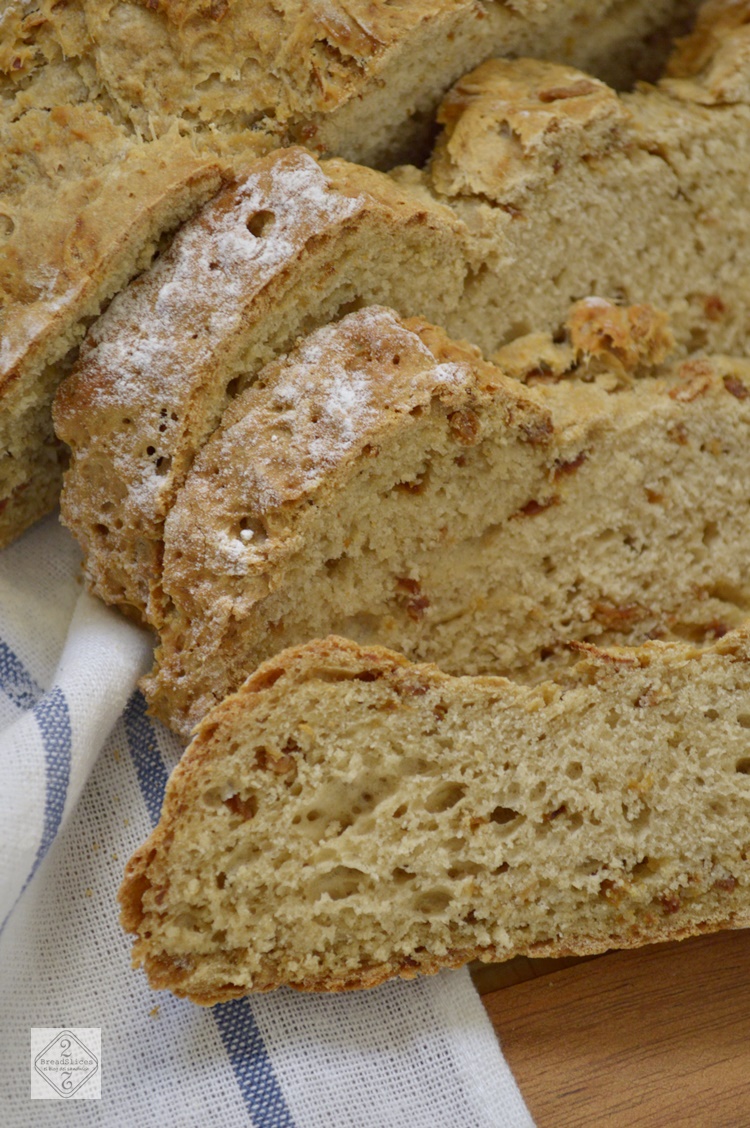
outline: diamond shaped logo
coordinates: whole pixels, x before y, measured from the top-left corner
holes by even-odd
[[[54,1092],[46,1092],[47,1099],[67,1099],[75,1096],[86,1082],[99,1071],[99,1058],[74,1030],[65,1029],[58,1031],[55,1035],[33,1059],[34,1072],[45,1081]],[[89,1036],[89,1043],[94,1041]],[[32,1097],[37,1096],[32,1090]]]

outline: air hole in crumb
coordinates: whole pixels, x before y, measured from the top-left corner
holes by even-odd
[[[393,877],[394,883],[398,885],[403,884],[414,879],[415,874],[401,867],[396,867],[393,871]]]
[[[452,898],[449,892],[439,889],[426,892],[417,897],[414,904],[415,911],[424,915],[429,915],[441,913],[448,907]]]
[[[644,804],[639,812],[633,820],[632,818],[630,826],[634,829],[641,829],[645,827],[649,824],[651,816],[651,808],[647,805]]]
[[[750,775],[750,757],[744,757],[736,762],[736,772],[740,774]]]
[[[750,729],[750,714],[739,714],[737,717],[737,722],[739,726],[746,729]]]
[[[107,536],[109,533],[109,528],[105,525],[100,523],[94,525],[94,531],[101,536]]]
[[[573,761],[568,764],[566,768],[566,774],[571,780],[579,779],[583,773],[583,768],[581,763],[577,761]]]
[[[227,876],[225,872],[219,872],[216,877],[216,885],[219,890],[224,889],[226,882],[226,876]]]
[[[234,398],[240,390],[241,380],[241,376],[236,376],[229,381],[226,386],[226,394],[229,399]]]
[[[253,818],[257,812],[258,806],[257,798],[253,793],[244,798],[238,794],[236,794],[227,799],[223,800],[223,805],[233,814],[239,816],[242,820],[247,821]]]
[[[312,822],[317,821],[321,816],[321,812],[316,809],[312,809],[308,811],[306,817],[307,821]]]
[[[452,879],[458,879],[470,876],[475,876],[483,871],[483,867],[476,863],[468,861],[458,862],[448,869],[448,876]]]
[[[428,761],[421,757],[406,757],[402,763],[402,774],[406,776],[411,775],[430,775],[434,770],[434,765]]]
[[[393,811],[392,816],[394,818],[401,818],[405,814],[408,809],[408,804],[402,803]]]
[[[0,213],[0,236],[7,238],[12,234],[15,229],[15,224],[12,218],[8,215],[4,213]]]
[[[367,877],[364,872],[353,867],[339,865],[334,868],[311,883],[310,893],[314,901],[326,893],[334,901],[346,898],[359,890],[362,880]]]
[[[465,786],[455,782],[444,782],[434,789],[427,798],[425,802],[425,809],[432,813],[448,810],[458,803],[465,793]]]
[[[401,359],[399,355],[395,355],[392,359],[392,364],[397,367],[400,363]]]
[[[719,718],[719,714],[717,710],[711,708],[706,710],[704,714],[705,718],[712,721]]]
[[[263,236],[275,219],[274,213],[268,210],[262,210],[248,217],[246,224],[247,229],[254,237],[259,238]]]
[[[703,532],[702,541],[704,546],[708,547],[718,538],[718,526],[716,522],[710,521],[705,523]]]
[[[256,518],[249,516],[245,516],[239,521],[237,533],[238,538],[245,544],[251,543],[255,546],[265,543],[268,538],[267,530],[263,522]]]
[[[533,787],[530,793],[530,798],[534,800],[543,798],[546,793],[547,786],[545,781],[541,780]]]
[[[507,825],[520,817],[520,813],[509,807],[499,805],[494,808],[489,817],[491,822],[501,825]]]

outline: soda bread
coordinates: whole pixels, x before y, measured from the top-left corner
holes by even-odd
[[[451,678],[432,666],[414,666],[394,653],[330,639],[276,655],[206,718],[170,780],[159,826],[129,862],[120,895],[124,928],[135,935],[133,963],[144,966],[151,984],[204,1005],[284,985],[304,990],[346,990],[460,965],[472,959],[584,954],[749,924],[750,640],[738,631],[700,651],[688,644],[651,643],[635,651],[580,648],[581,660],[560,684],[518,685],[497,677]]]
[[[193,459],[234,394],[251,382],[264,362],[290,348],[297,336],[359,305],[377,302],[439,322],[456,339],[467,337],[487,354],[530,330],[557,330],[571,302],[593,293],[628,302],[648,298],[670,313],[680,350],[744,351],[749,327],[750,258],[739,253],[750,226],[750,104],[703,105],[687,96],[702,88],[683,79],[678,94],[664,88],[620,97],[595,79],[557,65],[521,60],[486,64],[451,92],[440,114],[446,126],[428,170],[402,169],[391,177],[337,161],[320,163],[296,149],[263,158],[240,187],[228,190],[198,215],[153,270],[118,297],[96,326],[56,405],[57,432],[74,450],[63,501],[64,518],[84,546],[91,586],[106,601],[119,604],[158,626],[162,618],[160,578],[163,524]],[[315,198],[320,232],[301,212]]]
[[[649,72],[665,43],[664,31],[687,22],[697,6],[697,0],[557,0],[514,0],[513,6],[491,0],[407,0],[396,5],[365,2],[301,4],[283,0],[69,0],[64,4],[26,0],[6,0],[2,14],[1,93],[8,96],[31,85],[48,87],[62,78],[82,88],[80,98],[103,104],[108,114],[140,136],[161,136],[178,124],[181,132],[192,134],[197,144],[225,152],[249,130],[272,147],[298,140],[316,149],[368,164],[388,162],[409,152],[427,134],[439,98],[460,75],[490,56],[530,54],[602,70],[603,77],[626,83]]]
[[[568,653],[562,644],[572,639],[639,643],[650,637],[709,638],[743,622],[750,604],[750,362],[722,358],[685,362],[651,375],[627,373],[598,356],[575,366],[572,345],[547,344],[525,362],[533,387],[525,387],[421,319],[402,321],[390,310],[371,306],[311,335],[286,357],[271,363],[233,404],[192,468],[166,520],[161,581],[164,607],[156,669],[143,683],[153,711],[185,736],[216,702],[239,686],[252,668],[284,647],[332,633],[397,649],[413,659],[436,661],[450,673],[501,673],[537,680]],[[590,321],[575,310],[576,333],[591,341]],[[520,348],[510,358],[517,375]]]
[[[453,79],[491,52],[551,52],[596,66],[624,80],[633,76],[638,54],[656,55],[665,29],[696,6],[675,0],[636,0],[623,15],[616,1],[560,0],[550,7],[532,0],[513,6],[469,0],[417,0],[397,5],[350,4],[346,6],[220,2],[85,0],[5,0],[0,10],[0,241],[3,257],[0,282],[0,547],[56,503],[65,453],[54,437],[50,416],[51,394],[72,362],[86,328],[115,292],[151,261],[161,235],[177,226],[230,176],[273,147],[299,139],[321,151],[341,152],[368,163],[398,154],[404,159],[431,127],[434,105]]]

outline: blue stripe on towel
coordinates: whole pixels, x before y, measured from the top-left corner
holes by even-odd
[[[247,998],[242,998],[216,1005],[212,1009],[222,1040],[229,1056],[241,1092],[254,1123],[259,1128],[294,1128],[294,1122],[286,1105]]]
[[[41,697],[33,708],[32,713],[40,730],[45,759],[45,800],[42,833],[33,864],[14,904],[0,927],[1,934],[17,904],[50,847],[61,825],[69,786],[72,750],[72,730],[69,707],[60,687],[55,687],[48,693]],[[42,692],[13,651],[0,641],[0,676],[2,688],[10,695],[9,684],[21,695],[33,694],[29,704]]]
[[[0,640],[0,687],[11,701],[21,709],[26,710],[33,708],[34,704],[43,693],[42,689],[28,672],[18,657],[4,641]]]
[[[139,783],[152,825],[158,823],[168,775],[159,750],[153,725],[146,713],[146,701],[139,691],[131,696],[124,713],[124,725],[127,739]]]
[[[62,820],[70,779],[72,744],[72,731],[69,707],[60,687],[55,687],[34,706],[33,712],[41,733],[45,754],[46,786],[43,832],[31,876],[35,871],[55,838]]]
[[[294,1128],[294,1122],[286,1105],[248,999],[244,998],[217,1005],[211,1009],[243,1099],[256,1128]],[[159,750],[153,725],[146,713],[146,704],[142,694],[138,692],[131,697],[124,714],[126,736],[139,783],[152,824],[158,822],[168,775]]]

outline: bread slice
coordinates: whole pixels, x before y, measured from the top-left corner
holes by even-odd
[[[750,755],[750,640],[743,630],[702,649],[683,644],[652,643],[632,651],[581,647],[581,659],[562,684],[517,685],[500,678],[450,678],[433,666],[413,666],[398,655],[333,638],[286,651],[266,664],[206,718],[170,780],[159,826],[128,863],[120,896],[123,927],[136,936],[132,962],[145,967],[150,984],[205,1005],[282,985],[317,991],[371,987],[392,976],[408,978],[478,959],[585,954],[750,924]]]
[[[703,638],[742,623],[750,606],[750,362],[721,358],[682,363],[655,375],[634,376],[594,356],[554,382],[527,388],[423,320],[402,321],[390,310],[371,306],[313,334],[286,357],[265,367],[255,384],[237,399],[197,460],[166,519],[162,576],[165,613],[155,671],[143,682],[151,708],[185,736],[210,707],[242,683],[249,671],[284,647],[333,633],[403,651],[409,658],[436,661],[451,673],[500,673],[538,679],[566,657],[566,641],[607,639],[635,644],[653,636]],[[570,362],[571,344],[556,347],[548,337],[541,361],[526,358],[533,374],[545,363],[552,376]],[[580,336],[599,306],[586,303],[572,318]]]
[[[109,119],[97,105],[33,106],[18,119],[0,118],[0,234],[3,256],[0,272],[0,547],[57,504],[65,452],[53,433],[51,406],[57,385],[69,369],[87,327],[115,293],[152,260],[164,235],[216,192],[222,179],[219,163],[196,153],[190,143],[175,132],[145,146]]]
[[[337,162],[318,163],[296,150],[264,157],[240,188],[225,193],[190,225],[156,271],[132,285],[101,319],[57,404],[57,429],[75,453],[63,504],[64,517],[86,550],[88,578],[97,593],[159,625],[163,615],[160,581],[163,524],[191,463],[231,397],[254,378],[262,364],[291,347],[296,337],[358,305],[376,302],[438,322],[456,339],[467,337],[488,354],[520,335],[559,328],[571,302],[594,293],[622,302],[650,300],[670,313],[681,352],[699,347],[743,353],[749,336],[750,257],[740,253],[749,229],[750,106],[743,103],[702,106],[700,82],[619,97],[601,83],[569,68],[522,60],[487,64],[461,83],[442,109],[446,127],[429,170],[403,169],[394,178]],[[302,210],[297,198],[318,202]]]

